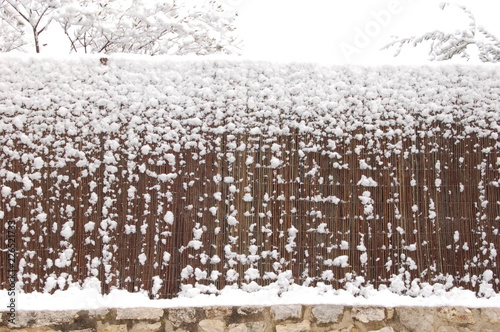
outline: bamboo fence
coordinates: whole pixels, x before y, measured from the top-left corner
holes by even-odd
[[[4,212],[4,219],[16,222],[16,254],[19,264],[18,280],[24,292],[42,291],[51,292],[77,283],[83,286],[95,280],[104,294],[115,288],[131,291],[148,291],[152,297],[170,298],[189,285],[198,287],[203,292],[214,293],[226,286],[236,284],[246,290],[276,282],[281,274],[290,282],[313,286],[323,283],[339,289],[350,283],[389,287],[398,279],[404,285],[403,292],[411,295],[415,285],[440,284],[470,289],[481,295],[486,283],[495,293],[500,291],[498,265],[500,202],[498,140],[464,132],[456,125],[452,136],[440,135],[439,122],[433,129],[415,127],[414,135],[375,136],[362,128],[344,135],[302,133],[297,128],[284,135],[221,134],[205,133],[205,138],[211,145],[207,151],[194,146],[164,151],[159,140],[148,143],[152,152],[133,155],[106,143],[113,140],[123,147],[126,143],[124,135],[102,133],[91,136],[92,144],[75,143],[74,148],[84,154],[88,163],[82,166],[81,156],[64,156],[54,152],[57,144],[64,145],[65,137],[58,137],[45,151],[43,168],[38,169],[22,158],[10,158],[1,152],[3,174],[0,185],[11,188],[11,194],[1,197],[0,210]],[[10,142],[9,148],[22,155],[34,152],[20,140]],[[8,285],[4,272],[0,280],[0,289],[6,289]],[[7,255],[1,254],[0,266],[7,266]],[[25,181],[26,174],[37,174],[30,177],[31,185]],[[1,233],[1,244],[5,244],[6,233]]]

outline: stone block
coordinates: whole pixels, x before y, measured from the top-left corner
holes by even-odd
[[[25,328],[13,330],[16,332],[63,332],[59,330],[55,330],[51,328],[46,326],[41,326],[43,327],[39,327]]]
[[[383,321],[385,318],[385,309],[383,308],[371,307],[355,307],[354,309],[353,307],[351,314],[352,318],[362,322],[367,323],[375,321]]]
[[[457,331],[455,327],[449,326],[439,326],[437,330],[435,331],[438,332],[455,332]]]
[[[302,305],[277,305],[272,307],[271,306],[271,311],[273,314],[276,321],[291,319],[301,319],[302,317]]]
[[[393,319],[394,318],[395,310],[394,308],[386,308],[386,319],[389,320]]]
[[[318,323],[337,323],[341,315],[343,314],[344,310],[344,306],[326,305],[317,305],[312,309],[312,313]]]
[[[248,332],[248,328],[247,328],[246,324],[242,323],[238,324],[233,324],[229,325],[229,327],[228,332]]]
[[[157,321],[160,320],[164,313],[162,309],[154,308],[120,308],[116,309],[117,314],[116,320],[153,320]]]
[[[73,323],[75,319],[78,315],[78,311],[74,310],[70,310],[66,311],[21,311],[17,312],[16,317],[15,324],[9,324],[9,326],[14,327],[39,327],[51,325],[56,325],[68,323],[69,324]]]
[[[267,330],[266,323],[264,322],[248,322],[250,323],[246,323],[247,329],[248,332],[263,332]]]
[[[98,332],[128,332],[128,330],[127,325],[123,324],[121,325],[109,325],[105,327],[102,327],[102,328],[100,331],[98,327]]]
[[[195,308],[187,307],[185,308],[177,308],[169,309],[168,312],[169,312],[168,316],[169,320],[173,323],[173,325],[177,327],[183,324],[184,323],[190,324],[191,323],[195,323],[197,320],[197,313]]]
[[[387,327],[384,327],[378,330],[371,330],[367,332],[395,332],[393,328],[389,326],[385,326]]]
[[[263,312],[264,311],[264,307],[258,306],[242,306],[238,308],[237,311],[238,314],[243,316],[259,314]]]
[[[310,332],[311,330],[311,323],[307,320],[301,321],[303,322],[292,324],[281,324],[276,326],[276,332]]]
[[[411,331],[426,332],[435,332],[433,325],[434,325],[435,318],[429,309],[425,308],[411,307],[401,307],[395,309],[398,316],[401,324],[407,329]]]
[[[224,332],[226,328],[226,324],[223,321],[219,320],[215,320],[205,319],[200,322],[198,328],[199,326],[199,328],[198,332]]]
[[[167,320],[162,321],[164,322],[164,332],[172,332],[174,331],[174,327],[171,321]]]
[[[444,320],[450,323],[455,324],[475,324],[475,319],[473,314],[471,310],[467,308],[463,307],[447,307],[439,309],[439,317]]]
[[[109,312],[109,310],[105,308],[99,308],[97,309],[93,309],[86,311],[88,312],[88,316],[92,318],[103,317],[105,317]]]
[[[327,332],[358,332],[357,328],[353,327],[355,326],[353,325],[350,326],[345,328],[340,329],[330,330]]]
[[[160,331],[161,327],[161,323],[159,322],[152,324],[144,322],[141,322],[134,324],[132,328],[128,331],[133,332],[156,332]]]
[[[500,323],[500,308],[485,308],[481,309],[481,318],[491,323],[495,324],[496,323]]]
[[[206,318],[209,319],[224,318],[232,315],[233,309],[232,307],[228,306],[218,306],[214,307],[208,307],[204,309]]]
[[[251,322],[247,323],[230,324],[227,332],[262,332],[267,331],[267,326],[265,322]]]

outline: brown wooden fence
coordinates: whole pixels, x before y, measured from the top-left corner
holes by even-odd
[[[0,54],[0,219],[4,226],[15,225],[14,233],[3,227],[0,236],[0,289],[9,288],[9,237],[16,248],[17,283],[27,292],[62,290],[75,283],[83,287],[98,287],[104,294],[115,288],[148,292],[157,297],[171,297],[190,286],[214,293],[232,283],[249,290],[275,282],[285,290],[289,282],[314,286],[324,282],[338,289],[352,284],[388,288],[415,296],[427,283],[468,288],[483,296],[500,291],[499,258],[500,230],[500,92],[498,67],[449,66],[429,67],[337,67],[214,60],[185,61],[155,57],[133,58],[114,56],[104,62],[97,57],[48,58]]]
[[[17,253],[21,270],[18,275],[25,291],[52,291],[76,282],[82,284],[97,280],[105,294],[115,287],[132,291],[147,290],[161,297],[174,297],[183,285],[206,285],[203,291],[212,292],[234,283],[244,287],[252,282],[263,285],[275,282],[278,275],[290,270],[289,278],[296,283],[313,285],[323,282],[340,288],[355,280],[378,287],[400,278],[408,292],[415,283],[441,283],[478,291],[487,283],[496,293],[500,290],[498,268],[500,260],[496,252],[500,243],[499,225],[500,205],[498,140],[473,134],[464,136],[456,127],[453,136],[427,135],[432,131],[415,128],[415,135],[406,137],[396,135],[376,137],[363,129],[343,136],[302,134],[296,129],[286,135],[274,136],[243,134],[206,134],[207,146],[201,149],[197,146],[164,151],[161,140],[148,143],[147,152],[138,144],[137,155],[119,147],[126,145],[122,135],[97,134],[91,143],[75,141],[74,149],[46,150],[41,164],[29,156],[30,148],[20,140],[10,142],[9,150],[18,152],[19,159],[2,153],[3,165],[0,185],[4,188],[1,205],[5,220],[15,220]],[[7,255],[0,255],[0,266],[6,266]],[[8,288],[3,273],[0,288]],[[64,137],[59,137],[61,147],[66,144]],[[161,287],[153,282],[162,279]]]

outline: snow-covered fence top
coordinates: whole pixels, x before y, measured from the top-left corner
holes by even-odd
[[[318,136],[332,135],[347,138],[358,129],[378,137],[400,135],[413,137],[416,127],[424,129],[439,127],[443,135],[455,135],[453,129],[458,123],[464,130],[461,136],[470,133],[477,133],[482,137],[498,138],[499,128],[500,69],[496,66],[483,66],[377,67],[326,67],[304,64],[275,64],[240,61],[184,61],[161,58],[95,57],[53,59],[32,57],[4,56],[0,57],[1,70],[2,130],[6,132],[22,130],[26,133],[42,134],[46,131],[73,136],[75,132],[109,134],[131,130],[150,134],[153,141],[160,135],[177,138],[180,144],[203,140],[203,132],[232,134],[247,133],[268,136],[287,134],[295,127],[301,133],[312,133]]]
[[[500,166],[500,70],[493,66],[376,67],[327,67],[303,64],[276,64],[242,61],[177,59],[121,56],[109,57],[46,58],[0,55],[0,217],[5,225],[1,249],[7,249],[10,226],[14,226],[18,285],[26,291],[43,290],[48,292],[74,284],[108,291],[114,287],[135,291],[144,290],[156,296],[174,296],[179,290],[213,292],[232,283],[251,291],[271,282],[284,292],[292,282],[310,285],[322,283],[359,292],[360,286],[390,287],[394,292],[429,293],[428,283],[467,287],[484,296],[499,290]],[[12,264],[11,256],[1,255],[0,266]],[[1,277],[0,288],[8,288],[10,282]]]

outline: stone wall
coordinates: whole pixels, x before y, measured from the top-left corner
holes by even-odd
[[[435,331],[443,332],[460,331],[474,331],[491,332],[500,331],[500,308],[488,308],[442,307],[438,308],[420,307],[401,307],[395,308],[373,307],[357,307],[330,305],[275,305],[277,306],[203,307],[196,307],[161,309],[153,308],[105,309],[75,311],[21,311],[17,313],[16,325],[9,324],[7,314],[1,313],[0,332],[12,331],[35,332],[65,331],[76,332],[247,332],[306,332],[310,331],[327,332],[363,332],[374,331],[383,332],[416,331],[420,332]]]

